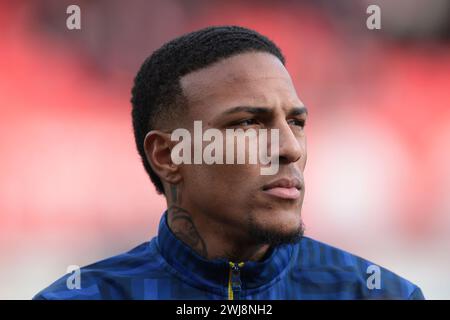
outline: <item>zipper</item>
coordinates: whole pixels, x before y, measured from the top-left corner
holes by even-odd
[[[239,300],[240,298],[241,285],[240,272],[240,268],[244,267],[244,262],[237,263],[229,262],[230,268],[229,272],[228,291],[228,299],[231,300]]]

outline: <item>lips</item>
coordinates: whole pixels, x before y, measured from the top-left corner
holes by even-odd
[[[290,200],[298,199],[301,195],[300,191],[302,187],[301,181],[297,178],[283,178],[274,181],[266,185],[264,185],[262,189],[264,193],[268,194],[268,195],[283,199],[292,199]]]

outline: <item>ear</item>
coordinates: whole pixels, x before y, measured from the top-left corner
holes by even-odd
[[[162,181],[171,184],[178,184],[182,179],[180,171],[180,166],[173,163],[171,157],[171,151],[174,144],[170,138],[170,133],[166,133],[158,130],[153,130],[146,134],[144,141],[144,148],[147,160],[150,164],[155,173],[159,176]]]

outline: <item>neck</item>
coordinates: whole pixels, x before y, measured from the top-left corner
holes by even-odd
[[[194,215],[187,210],[176,204],[172,203],[168,203],[168,223],[169,227],[176,237],[189,246],[200,255],[206,259],[213,259],[224,258],[234,262],[249,261],[256,261],[261,260],[269,249],[269,244],[256,244],[244,239],[244,235],[239,235],[226,229],[224,225],[217,222],[211,221],[202,217]]]

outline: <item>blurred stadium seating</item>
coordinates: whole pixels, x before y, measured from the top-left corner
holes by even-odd
[[[130,118],[130,89],[135,72],[147,55],[166,41],[185,32],[209,25],[236,24],[252,28],[270,37],[282,48],[300,97],[310,109],[310,119],[307,126],[309,155],[306,176],[307,189],[303,213],[308,235],[357,254],[389,268],[419,285],[427,298],[450,299],[450,2],[438,0],[378,1],[162,1],[77,1],[82,13],[82,30],[68,30],[65,25],[66,7],[74,1],[0,1],[0,299],[27,299],[65,273],[68,265],[84,265],[129,249],[153,237],[165,203],[156,193],[145,173],[135,149]],[[366,29],[366,6],[373,3],[382,7],[382,30]]]

